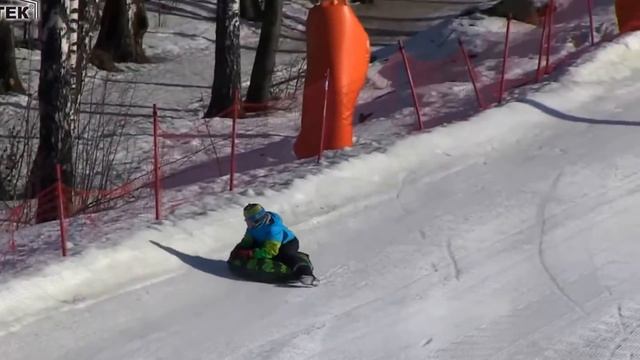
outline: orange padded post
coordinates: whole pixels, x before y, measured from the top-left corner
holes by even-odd
[[[615,0],[615,6],[616,14],[620,31],[620,33],[625,33],[627,32],[640,30],[640,0]]]
[[[329,71],[329,79],[324,137],[324,149],[341,149],[352,145],[352,118],[357,99],[366,79],[370,54],[370,47],[367,33],[346,0],[323,0],[309,11],[306,27],[307,41],[307,68],[303,98],[301,129],[294,146],[294,152],[298,158],[317,156],[320,149],[325,92],[325,74]]]

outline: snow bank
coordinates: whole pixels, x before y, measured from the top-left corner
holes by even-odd
[[[569,69],[569,73],[568,80],[572,80],[579,83],[599,83],[605,81],[610,81],[627,78],[631,73],[640,68],[640,62],[637,61],[637,55],[640,50],[640,38],[637,34],[623,35],[616,41],[604,44],[600,51],[592,52],[586,55],[578,62],[576,66]]]

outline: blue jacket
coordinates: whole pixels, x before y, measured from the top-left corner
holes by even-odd
[[[252,228],[247,228],[244,236],[241,242],[241,246],[247,248],[254,248],[254,258],[272,258],[278,254],[280,246],[296,238],[295,234],[283,224],[282,219],[277,213],[271,212],[266,212],[270,218],[265,224]]]

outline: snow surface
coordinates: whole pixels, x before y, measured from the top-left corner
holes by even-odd
[[[180,183],[166,196],[198,198],[161,223],[148,223],[148,217],[135,218],[126,206],[108,216],[119,221],[106,229],[113,236],[127,238],[101,247],[86,246],[72,257],[5,282],[0,291],[0,346],[5,359],[570,359],[631,359],[640,355],[640,292],[637,208],[640,204],[640,160],[636,130],[636,95],[640,87],[640,35],[630,35],[588,53],[557,80],[506,105],[483,112],[472,119],[396,141],[403,133],[400,124],[411,124],[411,109],[401,102],[390,116],[358,126],[358,146],[343,152],[330,153],[321,168],[307,162],[249,169],[242,175],[266,177],[239,194],[206,195],[220,183]],[[223,260],[242,232],[241,206],[251,199],[280,212],[302,240],[302,249],[309,252],[323,284],[315,289],[292,289],[239,281],[229,275]],[[263,119],[268,131],[295,119],[292,113],[285,119]],[[423,85],[422,92],[449,87],[453,97],[460,94],[451,84]],[[388,72],[374,67],[372,77],[393,81]],[[368,90],[362,97],[370,100],[385,88]],[[45,233],[46,227],[33,228],[35,234]],[[266,183],[274,190],[256,190]],[[183,129],[179,118],[171,125]],[[143,206],[148,199],[140,199],[135,206]]]
[[[640,35],[623,38],[590,55],[558,82],[523,100],[482,113],[471,121],[408,138],[391,147],[386,153],[363,156],[295,184],[288,190],[256,199],[284,214],[302,239],[304,248],[311,253],[323,285],[314,289],[289,289],[231,280],[223,262],[229,245],[242,226],[235,208],[140,232],[136,240],[95,258],[88,254],[61,267],[91,269],[93,286],[65,290],[67,279],[32,279],[17,289],[40,289],[42,296],[80,301],[78,305],[56,302],[56,311],[1,338],[6,359],[71,359],[167,358],[200,359],[399,359],[625,359],[638,350],[637,328],[640,321],[637,237],[640,233],[635,213],[640,203],[640,178],[634,95],[639,89],[640,67],[632,60],[640,54]],[[171,266],[174,270],[169,276],[94,303],[82,302],[87,293],[108,286],[111,279]],[[8,308],[4,297],[3,318],[20,310],[18,306]],[[26,299],[14,298],[11,302],[25,306]],[[208,241],[212,249],[204,252],[200,246]]]

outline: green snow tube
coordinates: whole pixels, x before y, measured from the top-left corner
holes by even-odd
[[[292,271],[288,266],[278,261],[271,259],[251,259],[249,260],[234,258],[232,253],[227,262],[230,271],[235,275],[253,281],[269,283],[283,283],[294,279]],[[313,267],[308,254],[302,252],[298,252],[301,262],[306,262],[313,270]]]

